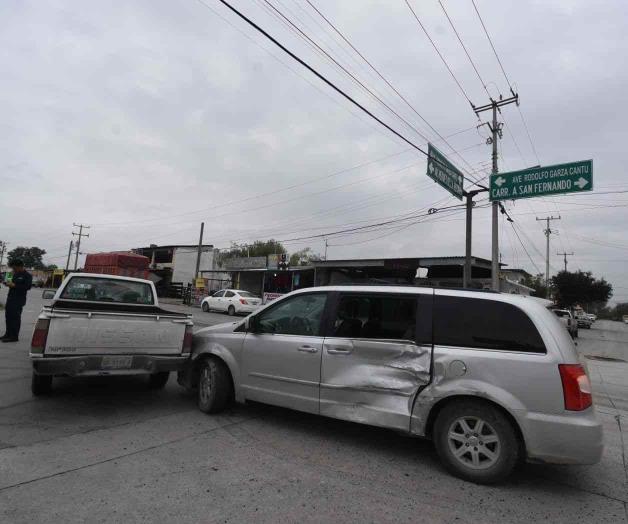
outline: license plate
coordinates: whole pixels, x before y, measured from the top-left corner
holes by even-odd
[[[102,358],[101,367],[103,369],[129,369],[132,365],[132,356],[105,356]]]

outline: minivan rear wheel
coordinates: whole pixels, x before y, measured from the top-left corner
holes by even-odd
[[[462,479],[481,484],[489,484],[499,482],[509,476],[518,462],[521,448],[517,434],[511,423],[500,410],[484,402],[469,400],[454,402],[444,407],[436,419],[433,436],[437,452],[446,469]]]

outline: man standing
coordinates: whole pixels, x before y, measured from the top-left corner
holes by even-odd
[[[20,330],[22,309],[26,302],[26,295],[32,284],[32,275],[25,270],[23,262],[18,259],[10,261],[9,265],[13,270],[13,276],[11,281],[3,283],[9,288],[7,300],[5,308],[6,332],[4,336],[0,338],[1,342],[17,342]]]

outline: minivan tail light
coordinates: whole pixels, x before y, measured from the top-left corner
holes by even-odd
[[[50,319],[38,319],[33,332],[31,344],[31,353],[36,354],[43,354],[46,344],[48,332],[49,331]]]
[[[191,325],[186,325],[182,349],[182,353],[190,353],[191,351],[192,346],[193,326]]]
[[[566,410],[575,411],[581,411],[586,409],[592,405],[591,385],[589,379],[583,366],[579,364],[559,364],[559,370],[563,388],[565,407]]]

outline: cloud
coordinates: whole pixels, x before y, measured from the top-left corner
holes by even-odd
[[[93,224],[85,251],[129,248],[153,242],[194,243],[200,221],[205,220],[207,240],[219,246],[269,235],[282,239],[318,233],[432,207],[455,203],[444,190],[425,177],[425,161],[419,154],[407,153],[303,185],[299,185],[409,148],[255,33],[216,2],[208,1],[231,25],[195,1],[149,1],[115,4],[58,0],[54,2],[6,2],[0,5],[0,67],[4,73],[0,99],[2,113],[0,237],[13,245],[30,244],[46,248],[53,263],[64,259],[73,221]],[[619,58],[626,55],[627,6],[621,2],[508,2],[478,3],[509,77],[521,94],[521,106],[542,164],[594,158],[596,189],[627,187],[623,181],[625,108],[620,104],[628,74]],[[484,130],[475,132],[476,117],[403,2],[320,0],[317,5],[443,136],[467,129],[448,140],[456,149],[464,149],[465,164],[444,143],[437,144],[457,165],[478,168],[491,157]],[[582,206],[580,202],[624,206],[625,194],[530,200],[507,205],[540,252],[545,238],[535,216],[561,213],[551,252],[576,251],[569,267],[589,269],[628,289],[625,250],[592,244],[583,237],[625,243],[626,208]],[[409,128],[258,3],[239,1],[234,3],[372,111],[418,143],[425,144],[415,129],[434,140],[436,134],[370,70],[303,0],[275,3],[416,129]],[[443,216],[408,228],[330,239],[330,257],[455,255],[464,252],[462,215]],[[474,103],[487,103],[487,96],[438,5],[415,2],[417,12]],[[507,85],[470,3],[444,2],[491,93],[509,93]],[[512,170],[538,163],[517,109],[510,105],[500,115],[508,128],[500,145],[500,170]],[[478,208],[474,220],[474,254],[486,257],[490,255],[490,210]],[[501,233],[503,260],[510,265],[535,268],[506,224]],[[528,244],[535,265],[543,267],[542,257]],[[310,241],[314,250],[324,250],[324,239]],[[552,254],[552,264],[559,269],[562,260]]]

